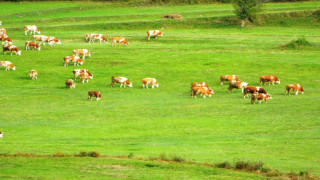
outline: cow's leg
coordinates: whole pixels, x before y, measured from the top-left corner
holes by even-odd
[[[120,88],[122,88],[123,84],[121,82]]]
[[[150,41],[150,36],[148,36],[148,40]]]
[[[220,85],[223,85],[223,81],[220,81]]]
[[[298,89],[295,94],[296,95],[298,95]]]
[[[206,95],[204,94],[200,94],[204,97],[202,98],[206,98]]]

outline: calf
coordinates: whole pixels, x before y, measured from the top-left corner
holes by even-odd
[[[298,92],[301,92],[301,94],[304,94],[304,90],[300,84],[291,84],[286,86],[285,95],[287,94],[290,95],[290,91],[296,91],[295,95],[298,95]]]
[[[25,35],[27,35],[27,32],[30,31],[30,35],[32,35],[32,33],[35,34],[36,33],[40,34],[40,30],[35,26],[37,25],[27,25],[25,26],[24,27]]]
[[[261,76],[260,79],[260,85],[263,85],[261,84],[265,85],[266,82],[269,82],[269,86],[271,83],[273,86],[275,81],[276,83],[280,84],[280,78],[279,80],[276,76],[272,75],[263,75],[265,76]]]
[[[159,85],[159,84],[155,78],[146,78],[142,79],[142,86],[143,88],[147,88],[148,90],[148,85],[151,84],[152,85],[152,89],[155,87],[157,87],[158,89]]]
[[[33,79],[37,79],[38,73],[36,70],[32,70],[29,72],[29,76],[33,81]]]
[[[102,40],[103,41],[106,43],[108,42],[108,39],[102,34],[94,34],[90,36],[89,43],[96,41],[94,40],[99,40],[100,44]]]
[[[66,88],[67,88],[71,89],[76,87],[76,85],[72,79],[67,79],[65,82]]]
[[[112,46],[116,46],[116,43],[119,43],[119,46],[122,44],[126,46],[128,46],[128,43],[126,39],[121,37],[112,37]]]
[[[0,61],[0,67],[5,67],[6,69],[5,70],[7,71],[11,69],[14,70],[16,70],[15,66],[9,61]]]
[[[16,55],[21,55],[21,51],[17,48],[18,47],[10,44],[6,44],[8,45],[3,45],[3,53],[6,54],[6,51],[11,51],[11,56],[14,52]]]
[[[72,71],[74,75],[74,77],[75,81],[77,77],[80,76],[81,72],[82,73],[88,74],[89,78],[89,79],[93,79],[93,76],[88,70],[84,69],[76,69]]]
[[[89,98],[92,102],[92,98],[93,96],[97,98],[96,99],[98,102],[101,98],[102,97],[100,92],[98,91],[89,91],[88,94],[88,100]]]
[[[120,87],[120,89],[123,85],[125,88],[127,84],[129,87],[132,87],[132,83],[127,79],[129,78],[121,77],[113,77],[111,78],[112,84],[111,82],[111,87],[115,87],[114,86],[115,83],[119,83],[121,84]]]
[[[248,83],[239,81],[233,81],[235,80],[231,81],[228,88],[230,94],[234,88],[239,89],[241,88],[242,90],[242,94],[243,92],[245,87],[248,86]]]
[[[267,103],[267,99],[272,99],[271,95],[270,94],[258,93],[253,93],[251,99],[251,103],[254,104],[256,103],[254,102],[258,100],[259,102],[260,105],[261,103],[261,101],[264,100],[265,102],[266,103]]]
[[[91,53],[86,49],[75,49],[77,50],[73,50],[73,55],[78,56],[82,55],[83,56],[82,59],[85,59],[85,56],[91,57]]]
[[[196,95],[199,94],[204,98],[206,98],[206,96],[211,97],[214,93],[212,89],[207,87],[199,87],[193,86],[195,87],[192,87],[191,93],[191,97],[197,98],[196,97]]]
[[[249,92],[251,94],[256,93],[260,93],[267,94],[267,92],[262,88],[260,87],[248,86],[244,88],[243,93],[243,97],[245,97],[243,98],[248,97]]]
[[[226,81],[230,81],[235,80],[236,81],[240,81],[240,79],[235,75],[224,75],[220,76],[220,85],[223,85],[223,82]]]
[[[150,39],[150,37],[155,37],[157,40],[157,37],[161,36],[162,38],[163,34],[163,33],[158,30],[149,30],[151,31],[147,31],[147,36],[149,41]]]
[[[69,61],[70,62],[73,62],[74,64],[74,66],[83,65],[83,61],[79,58],[81,57],[75,56],[68,56],[64,57],[64,67],[68,66]]]
[[[34,48],[33,49],[33,50],[37,50],[40,51],[41,49],[41,48],[38,44],[34,42],[26,41],[25,45],[25,49],[28,50],[30,50],[30,47]]]

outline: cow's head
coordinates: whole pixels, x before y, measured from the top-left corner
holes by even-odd
[[[17,51],[17,55],[21,55],[21,51]]]
[[[9,65],[12,70],[16,70],[16,67],[15,66],[11,64],[12,65]]]
[[[159,83],[157,82],[155,82],[155,87],[159,88]]]
[[[280,79],[276,79],[276,81],[275,82],[279,84],[280,84]]]
[[[158,32],[157,35],[157,36],[161,36],[162,38],[163,34],[162,32]]]
[[[36,31],[39,35],[40,33],[40,31],[37,27]]]
[[[124,40],[122,43],[126,46],[128,46],[129,42],[128,44],[127,40]]]
[[[211,97],[213,93],[214,94],[213,90],[211,88],[210,87],[207,91],[208,96]]]
[[[128,80],[127,79],[125,83],[130,87],[133,87],[131,82]]]
[[[272,98],[271,94],[266,93],[268,94],[266,94],[266,99],[272,99]]]
[[[98,92],[97,99],[98,102],[102,97],[100,92]]]

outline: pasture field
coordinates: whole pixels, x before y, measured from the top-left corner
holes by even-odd
[[[242,29],[234,24],[215,23],[217,19],[232,16],[232,6],[228,4],[126,7],[116,4],[92,2],[23,2],[21,3],[1,3],[0,20],[4,22],[1,27],[7,29],[8,34],[22,51],[22,56],[0,54],[0,61],[11,61],[16,67],[16,71],[6,71],[0,68],[0,131],[4,132],[4,138],[0,139],[0,179],[11,178],[76,179],[82,177],[92,179],[100,178],[165,179],[203,179],[207,178],[224,179],[264,179],[262,175],[191,164],[167,163],[148,160],[163,154],[181,157],[187,161],[202,163],[233,162],[238,160],[261,161],[268,167],[284,172],[309,171],[320,177],[320,74],[320,22],[308,16],[266,20],[262,25],[249,25]],[[263,86],[274,98],[266,103],[251,105],[250,98],[243,99],[240,90],[234,89],[230,95],[227,89],[229,83],[219,86],[219,76],[228,74],[236,74],[241,80],[258,87],[260,75],[273,74],[280,78],[281,85]],[[24,36],[23,25],[36,24],[43,35],[54,36],[61,40],[62,44],[54,47],[42,46],[40,51],[23,51],[25,41],[32,41],[32,35]],[[269,4],[265,5],[263,14],[315,11],[320,5],[319,0],[310,2]],[[109,39],[116,36],[126,37],[129,42],[129,47],[112,47],[110,43],[86,43],[83,36],[87,33],[102,33]],[[92,54],[91,58],[86,58],[83,66],[75,67],[71,64],[67,67],[63,67],[63,57],[72,55],[72,49],[87,48]],[[89,69],[94,78],[83,85],[78,79],[76,89],[65,89],[64,81],[73,77],[72,70],[78,68]],[[207,99],[190,97],[190,83],[205,81],[215,92],[213,96]],[[69,154],[78,153],[82,151],[95,151],[106,157],[101,158],[59,157],[50,157],[46,156],[59,152]],[[111,76],[127,76],[133,83],[133,88],[110,88]],[[294,49],[285,49],[280,46],[299,37],[305,37],[313,46]],[[284,95],[286,84],[300,83],[305,89],[305,95],[291,96]],[[146,90],[141,87],[141,79],[154,76],[160,84],[159,88]],[[157,28],[164,33],[164,37],[147,41],[146,31]],[[101,91],[102,97],[100,101],[88,101],[87,92],[93,90]],[[167,20],[160,18],[167,13],[180,13],[185,17],[180,20]],[[15,157],[2,155],[19,153],[34,154],[41,157]],[[38,80],[29,80],[28,73],[33,68],[39,72]],[[119,156],[126,156],[130,154],[134,159],[113,158]]]

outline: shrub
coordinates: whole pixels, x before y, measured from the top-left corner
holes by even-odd
[[[131,153],[126,157],[131,158],[133,158],[134,157],[133,153]]]
[[[306,46],[310,46],[313,45],[304,38],[297,38],[299,39],[295,39],[288,43],[282,46],[285,48],[295,49]]]
[[[95,158],[100,157],[101,157],[100,153],[95,151],[91,151],[93,152],[89,152],[88,155],[90,157],[97,157]]]
[[[165,153],[163,153],[159,155],[159,159],[165,161],[169,161],[169,160]]]
[[[171,158],[172,161],[179,162],[183,162],[186,160],[182,157],[177,155],[173,155]]]
[[[228,162],[226,161],[221,163],[217,163],[216,162],[215,167],[222,168],[231,169],[232,167],[232,165]]]
[[[237,161],[235,164],[235,168],[240,170],[255,171],[261,170],[263,166],[263,162],[259,161],[260,162],[252,162],[240,160],[241,161]]]

